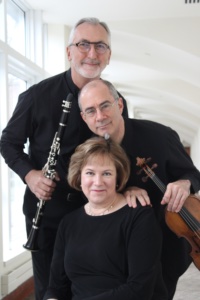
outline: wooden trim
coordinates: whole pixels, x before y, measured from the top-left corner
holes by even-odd
[[[1,299],[3,300],[22,300],[31,295],[34,291],[34,281],[32,276],[30,279],[29,279],[21,285],[18,288],[8,295]]]

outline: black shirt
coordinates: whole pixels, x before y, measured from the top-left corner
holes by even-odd
[[[67,184],[66,178],[68,161],[71,155],[76,147],[92,135],[86,124],[82,119],[80,115],[80,110],[78,106],[78,95],[79,89],[73,82],[71,76],[71,69],[65,72],[44,80],[39,83],[34,85],[19,96],[18,102],[13,114],[2,134],[0,148],[1,146],[1,153],[9,167],[20,176],[23,181],[27,173],[33,169],[40,170],[44,167],[49,156],[49,152],[56,132],[57,132],[62,112],[62,103],[67,97],[69,93],[73,93],[73,98],[67,125],[65,129],[61,144],[59,157],[57,163],[56,169],[61,179],[57,186],[52,198],[47,204],[45,208],[45,214],[43,218],[43,223],[48,220],[49,226],[57,227],[60,220],[66,213],[83,204],[84,202],[80,196],[73,193],[72,199],[68,201],[68,193],[72,191]],[[38,200],[27,186],[25,193],[23,209],[24,213],[31,221],[35,214]],[[29,154],[24,153],[24,144],[29,141]],[[123,114],[127,117],[127,107],[124,99],[125,108]]]
[[[53,298],[61,300],[108,300],[106,299],[115,300],[146,300],[151,299],[158,270],[159,270],[159,261],[161,246],[161,236],[152,208],[138,206],[135,210],[126,205],[117,211],[107,215],[101,216],[90,216],[86,214],[83,207],[67,215],[62,221],[59,227],[54,252],[51,269],[50,282],[49,287],[44,299]],[[68,296],[68,294],[71,288],[73,297]],[[164,294],[159,300],[166,299]]]

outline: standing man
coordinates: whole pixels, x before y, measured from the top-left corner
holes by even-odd
[[[95,18],[86,18],[80,20],[74,27],[71,32],[67,49],[67,53],[71,66],[68,71],[47,79],[31,87],[19,96],[19,100],[12,116],[2,133],[1,142],[1,153],[9,167],[18,174],[27,186],[25,191],[23,209],[26,219],[27,234],[29,234],[37,208],[38,199],[42,199],[48,201],[45,207],[45,213],[42,219],[39,231],[38,240],[39,252],[32,253],[33,270],[34,274],[36,300],[42,300],[48,284],[50,265],[52,258],[53,248],[58,225],[61,219],[65,214],[82,205],[84,201],[80,201],[80,197],[73,193],[66,183],[66,167],[70,157],[77,145],[81,143],[91,135],[86,125],[81,118],[77,100],[79,90],[87,83],[95,79],[100,78],[101,73],[109,63],[111,54],[111,43],[110,31],[107,25]],[[54,136],[57,131],[62,111],[62,101],[66,98],[69,93],[73,94],[73,99],[67,126],[65,130],[57,163],[57,170],[58,174],[55,182],[50,179],[44,177],[42,169],[46,163],[53,140]],[[29,140],[29,155],[23,151],[24,145]]]
[[[161,226],[163,236],[162,259],[161,257],[163,278],[168,291],[168,300],[173,299],[179,277],[186,271],[191,262],[191,258],[189,255],[189,245],[184,238],[179,238],[166,226],[164,216],[164,209],[166,205],[169,211],[179,212],[190,193],[194,193],[200,190],[200,173],[195,167],[180,141],[177,133],[170,128],[160,124],[146,120],[128,119],[122,117],[123,107],[123,103],[112,84],[103,80],[94,80],[84,86],[79,95],[79,104],[83,120],[86,122],[91,131],[98,135],[103,136],[108,133],[112,140],[121,144],[128,155],[131,162],[131,174],[127,186],[135,186],[126,193],[127,198],[131,197],[136,206],[136,198],[140,201],[142,205],[150,204],[150,200]],[[142,180],[142,176],[137,175],[138,169],[136,165],[136,157],[147,158],[152,158],[152,162],[157,164],[156,174],[166,186],[166,190],[164,196],[151,180],[145,183]],[[155,294],[151,300],[158,299]]]

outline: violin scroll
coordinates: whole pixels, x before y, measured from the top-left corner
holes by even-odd
[[[144,158],[137,157],[136,160],[137,161],[136,166],[138,166],[142,169],[137,172],[137,175],[140,175],[142,172],[143,171],[145,172],[147,176],[142,177],[142,180],[143,182],[147,182],[148,178],[149,178],[153,179],[152,178],[155,174],[152,170],[156,168],[157,168],[158,165],[155,162],[151,167],[151,169],[147,164],[150,160],[151,162],[151,158],[150,157],[146,159]]]

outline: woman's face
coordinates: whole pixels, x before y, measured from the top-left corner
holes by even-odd
[[[93,158],[89,159],[85,166],[83,168],[81,172],[81,184],[82,190],[85,195],[88,199],[88,201],[96,205],[110,203],[114,198],[116,194],[116,185],[117,179],[116,168],[113,161],[109,158],[105,156],[100,156]]]

